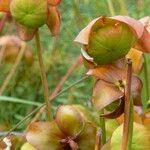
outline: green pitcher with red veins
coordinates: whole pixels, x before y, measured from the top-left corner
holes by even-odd
[[[32,29],[38,28],[45,24],[46,23],[47,15],[47,0],[12,0],[11,4],[10,5],[10,10],[12,15],[16,21],[22,25],[27,27],[30,28],[34,28]]]

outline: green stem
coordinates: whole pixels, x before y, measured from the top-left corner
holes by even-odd
[[[7,135],[10,135],[11,133],[12,132],[17,128],[28,119],[34,114],[38,111],[44,106],[45,106],[45,102],[44,104],[42,104],[38,107],[36,108],[24,118],[19,122],[9,131]],[[61,91],[56,95],[50,98],[49,101],[52,101],[53,100],[62,94],[70,89],[76,85],[80,83],[89,77],[87,76],[86,76],[82,78],[78,81],[72,84],[65,89]]]
[[[101,132],[101,138],[102,142],[101,143],[103,146],[106,142],[106,132],[105,121],[104,117],[100,116],[100,126],[102,131]],[[99,115],[104,114],[104,110],[102,109],[100,113],[101,114]]]
[[[51,105],[48,99],[49,98],[49,94],[48,83],[45,71],[45,69],[42,56],[42,50],[40,42],[40,37],[38,31],[37,32],[35,36],[36,43],[38,52],[38,57],[40,69],[41,78],[44,91],[44,95],[46,107],[47,115],[49,121],[51,121],[52,116],[51,115]]]
[[[146,98],[146,103],[148,101],[150,97],[148,96],[150,96],[149,93],[149,86],[148,73],[148,66],[146,56],[144,53],[144,69],[143,67],[144,71],[144,76],[145,84],[144,82],[145,86],[145,90]]]

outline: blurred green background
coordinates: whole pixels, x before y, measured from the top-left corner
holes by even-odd
[[[48,29],[46,26],[40,28],[41,41],[43,50],[43,56],[47,74],[49,85],[50,92],[52,92],[55,87],[61,79],[65,74],[70,66],[74,63],[76,59],[80,54],[80,46],[74,43],[74,39],[81,29],[85,27],[91,20],[99,16],[109,16],[114,14],[117,15],[128,15],[133,17],[137,19],[150,15],[150,0],[112,0],[114,11],[111,8],[107,0],[62,0],[62,1],[58,8],[61,14],[61,31],[57,39],[52,38]],[[3,97],[0,97],[0,129],[2,125],[3,126],[10,128],[14,126],[18,122],[21,120],[35,108],[38,103],[43,103],[43,91],[40,79],[40,75],[39,70],[35,45],[35,41],[33,40],[28,43],[32,49],[34,54],[34,62],[32,65],[28,65],[24,60],[19,65],[16,72],[8,86],[3,95],[7,96],[6,100],[13,98],[9,102],[5,102]],[[93,81],[92,79],[88,79],[83,82],[72,88],[67,92],[58,97],[53,103],[53,110],[55,110],[57,106],[61,104],[74,103],[79,103],[87,106],[91,106],[90,100],[92,92]],[[64,84],[63,89],[81,78],[85,74],[86,69],[82,66],[78,66],[69,78]],[[6,76],[13,65],[9,63],[5,63],[0,66],[0,85],[2,85],[4,81]],[[16,34],[14,23],[7,23],[2,32],[1,36],[9,34]],[[23,104],[23,100],[33,102],[31,105]],[[27,124],[29,120],[17,129],[24,129]],[[22,103],[15,103],[16,98],[21,99]],[[143,99],[144,105],[146,101],[145,96],[145,92],[143,92]],[[45,120],[45,114],[40,118]],[[150,60],[147,54],[148,61],[150,65]]]

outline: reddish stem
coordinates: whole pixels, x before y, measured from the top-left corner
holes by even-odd
[[[131,103],[130,99],[131,91],[131,87],[132,71],[132,62],[129,58],[127,61],[128,68],[127,69],[127,77],[126,81],[125,94],[125,99],[124,114],[124,118],[123,131],[122,146],[122,150],[127,150],[128,148],[129,137],[129,133],[130,117],[130,111]]]

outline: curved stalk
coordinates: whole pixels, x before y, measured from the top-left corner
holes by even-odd
[[[49,99],[49,94],[48,83],[45,71],[45,69],[42,56],[42,50],[40,42],[40,38],[38,30],[35,36],[36,44],[38,53],[38,57],[40,70],[41,78],[44,91],[44,95],[46,107],[47,115],[49,121],[51,121],[51,105],[48,99]]]

